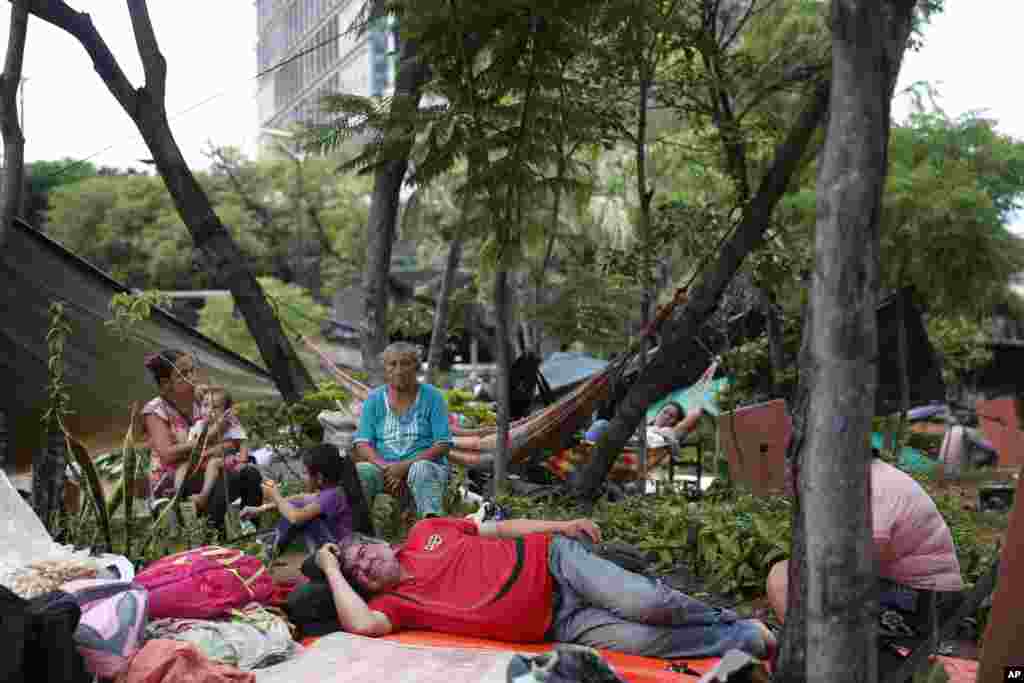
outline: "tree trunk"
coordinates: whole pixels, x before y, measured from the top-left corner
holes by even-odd
[[[55,518],[61,511],[67,463],[66,442],[64,432],[54,423],[47,431],[46,445],[35,456],[32,469],[32,505],[37,515],[49,531],[53,531]]]
[[[399,208],[401,186],[407,170],[415,132],[411,126],[391,125],[385,132],[386,139],[384,146],[391,151],[391,156],[377,167],[369,212],[366,269],[364,275],[365,315],[362,339],[362,351],[364,368],[369,374],[371,384],[379,383],[383,378],[379,356],[387,344],[388,279]],[[401,42],[395,89],[391,107],[399,113],[415,112],[419,105],[422,87],[429,76],[429,70],[417,56],[416,42],[407,40]],[[381,2],[375,2],[375,12],[381,6]]]
[[[508,273],[500,255],[495,274],[493,295],[496,309],[496,343],[497,393],[495,397],[497,408],[497,423],[496,448],[493,469],[492,496],[496,497],[504,491],[510,452],[509,444],[511,397],[510,371],[511,367],[509,332]]]
[[[772,375],[772,391],[774,396],[778,397],[781,392],[780,378],[788,363],[786,358],[783,320],[779,308],[772,295],[760,288],[761,309],[766,321],[766,333],[768,341],[769,353]]]
[[[311,377],[298,358],[240,249],[214,211],[207,196],[190,171],[171,132],[165,109],[166,61],[160,52],[145,0],[128,0],[128,7],[147,83],[137,90],[130,83],[106,44],[96,30],[88,14],[76,12],[61,0],[30,0],[29,10],[33,15],[73,35],[89,53],[95,68],[111,92],[135,123],[148,147],[178,212],[199,249],[214,280],[230,290],[281,394],[288,401],[296,401],[313,386]]]
[[[705,272],[699,284],[693,287],[688,300],[674,320],[666,324],[659,349],[619,406],[608,428],[600,438],[593,456],[579,477],[573,481],[577,494],[588,500],[595,500],[607,475],[623,447],[642,420],[649,405],[673,389],[695,382],[706,368],[705,355],[696,340],[697,332],[714,311],[723,292],[751,251],[759,245],[770,222],[772,212],[799,167],[813,133],[825,116],[828,102],[828,83],[817,86],[784,142],[780,144],[755,196],[744,208],[740,223],[731,237],[721,247],[718,257]]]
[[[877,676],[876,620],[877,606],[877,559],[871,532],[869,436],[877,382],[877,302],[879,282],[879,221],[887,164],[891,92],[910,27],[913,0],[834,0],[832,7],[833,61],[829,124],[817,182],[818,214],[815,236],[815,264],[803,347],[794,444],[798,504],[793,536],[803,536],[794,553],[784,647],[797,649],[783,655],[778,679],[788,681],[874,681]]]
[[[1008,679],[1004,677],[1004,669],[1011,665],[1020,666],[1023,662],[1020,652],[1020,634],[1024,632],[1024,585],[1020,582],[1024,572],[1024,488],[1018,479],[1015,495],[1015,500],[1011,513],[1000,560],[998,583],[992,596],[992,607],[985,634],[980,666],[976,680],[980,683],[999,683]]]
[[[438,296],[428,355],[427,375],[431,383],[437,384],[443,353],[447,343],[449,311],[451,298],[456,274],[460,263],[463,244],[463,240],[460,236],[456,235],[449,244],[449,250],[444,271],[441,289]]]
[[[0,201],[0,249],[5,243],[7,232],[14,217],[22,213],[22,199],[24,192],[24,138],[17,107],[17,93],[22,81],[22,67],[27,25],[28,12],[24,0],[12,0],[8,45],[3,72],[0,76],[0,132],[3,136],[4,148],[3,176]]]

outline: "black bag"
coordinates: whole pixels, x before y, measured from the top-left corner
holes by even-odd
[[[80,608],[74,597],[61,591],[54,591],[26,601],[0,585],[0,681],[18,683],[29,680],[45,683],[89,683],[93,678],[88,672],[74,641],[74,634],[81,616]]]

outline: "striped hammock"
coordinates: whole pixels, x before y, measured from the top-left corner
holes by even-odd
[[[613,373],[618,370],[619,364],[613,362],[556,402],[512,423],[509,432],[509,448],[511,461],[517,464],[543,448],[560,452],[554,459],[562,457],[565,438],[586,427],[597,404],[608,397]],[[469,429],[452,427],[453,445],[449,452],[449,460],[467,466],[489,465],[497,446],[497,428],[492,426]],[[355,400],[364,401],[370,393],[370,387],[352,376],[333,362],[327,355],[309,340],[302,336],[303,341],[314,351],[340,384],[353,394]],[[649,470],[665,459],[669,449],[649,449]],[[718,364],[716,359],[694,386],[705,387],[711,382]],[[620,460],[627,463],[634,461],[638,458],[627,450]],[[638,464],[625,465],[631,471],[637,471]],[[561,467],[567,468],[571,458]]]

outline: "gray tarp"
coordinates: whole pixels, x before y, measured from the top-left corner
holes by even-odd
[[[156,388],[143,364],[145,354],[169,347],[190,351],[196,356],[204,380],[228,387],[237,401],[279,396],[268,373],[161,310],[132,328],[133,339],[122,341],[103,323],[110,318],[109,305],[112,295],[129,290],[98,269],[20,221],[14,221],[0,261],[0,279],[3,283],[0,307],[3,322],[0,328],[0,405],[8,414],[9,443],[6,467],[25,470],[45,440],[39,421],[46,408],[49,308],[51,301],[62,301],[72,328],[65,353],[65,378],[70,388],[72,415],[65,421],[74,438],[94,454],[118,445],[125,436],[132,402],[142,403],[156,395]]]
[[[549,355],[539,368],[541,373],[547,381],[552,391],[557,393],[580,382],[604,369],[609,364],[605,361],[580,352],[556,352]]]

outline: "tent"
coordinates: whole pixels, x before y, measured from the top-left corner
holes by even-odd
[[[227,387],[237,401],[279,397],[269,373],[206,337],[159,308],[147,320],[132,326],[132,338],[122,342],[105,323],[112,317],[108,308],[113,295],[130,291],[102,271],[18,219],[12,223],[0,262],[0,279],[6,283],[0,294],[0,310],[4,323],[0,333],[0,380],[6,388],[0,395],[0,407],[7,415],[8,440],[5,469],[26,471],[46,440],[40,420],[47,407],[49,309],[51,302],[62,302],[71,327],[65,352],[65,378],[70,390],[70,406],[74,413],[65,420],[72,437],[93,454],[119,446],[127,430],[131,404],[141,404],[156,395],[156,389],[143,364],[145,354],[164,348],[175,348],[194,353],[203,379]]]

